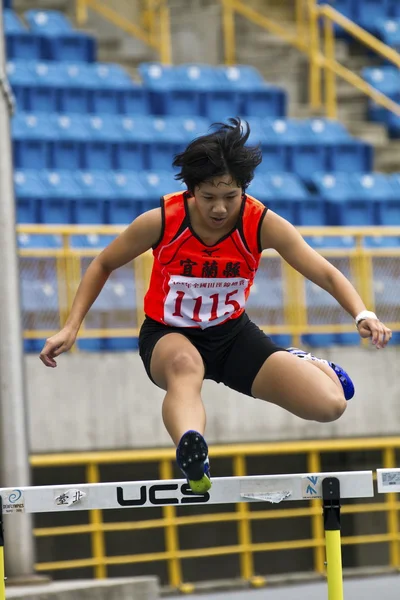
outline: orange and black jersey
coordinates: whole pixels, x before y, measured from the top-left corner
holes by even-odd
[[[162,198],[162,230],[160,238],[153,249],[154,261],[149,288],[145,297],[144,310],[146,315],[158,322],[177,327],[194,327],[203,329],[223,323],[231,319],[235,319],[242,315],[261,257],[261,226],[267,210],[262,203],[247,194],[243,195],[240,214],[235,227],[215,244],[211,246],[204,244],[191,227],[188,206],[188,192],[168,194]]]

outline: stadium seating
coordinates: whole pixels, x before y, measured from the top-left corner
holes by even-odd
[[[372,173],[373,151],[371,146],[351,136],[344,126],[336,121],[322,118],[299,120],[286,117],[287,94],[281,89],[267,83],[256,69],[243,65],[214,67],[201,64],[185,64],[174,67],[153,62],[140,64],[141,83],[136,82],[118,65],[96,62],[96,45],[92,38],[74,30],[69,20],[56,11],[27,11],[22,21],[9,7],[5,12],[8,61],[7,72],[17,100],[17,111],[12,122],[17,220],[22,223],[127,224],[142,213],[160,205],[160,197],[167,193],[184,189],[171,165],[174,156],[196,137],[212,131],[212,123],[238,114],[249,121],[251,129],[250,143],[261,144],[263,159],[247,192],[296,225],[375,225],[400,224],[400,177]],[[91,311],[89,327],[133,326],[134,278],[123,270],[105,289]],[[24,308],[36,324],[44,321],[43,305],[54,319],[58,318],[52,296],[57,287],[55,273],[50,270],[49,278],[23,276]],[[360,2],[356,0],[337,0],[333,6],[370,28],[383,29],[394,38],[394,27],[386,24],[400,17],[396,2],[368,0],[373,24],[360,15]],[[385,65],[362,72],[367,81],[394,99],[400,98],[400,78],[398,70]],[[308,284],[306,291],[311,321],[317,323],[326,308],[332,311],[331,299]],[[79,347],[89,350],[135,348],[135,339],[81,339]],[[61,241],[57,236],[26,236],[18,240],[21,247],[59,248]],[[76,235],[70,240],[73,248],[103,248],[113,237]],[[370,116],[376,120],[385,119],[392,136],[400,135],[400,120],[370,105]],[[310,336],[303,341],[314,344],[354,343],[354,335]],[[353,248],[354,238],[307,240],[316,249],[326,247]],[[268,289],[271,310],[277,310],[282,300],[281,283],[273,282]],[[371,247],[400,246],[400,240],[372,236],[365,242]],[[286,336],[277,336],[278,343],[287,344]],[[264,294],[263,284],[258,282],[258,293]],[[38,348],[33,340],[27,346]]]

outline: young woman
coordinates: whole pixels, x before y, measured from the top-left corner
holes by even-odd
[[[332,295],[352,317],[361,337],[370,338],[377,348],[384,348],[391,337],[391,331],[368,310],[352,285],[338,270],[309,246],[293,226],[246,193],[256,168],[262,160],[260,148],[245,145],[251,132],[237,119],[230,119],[228,124],[221,124],[218,130],[194,140],[183,153],[176,156],[173,165],[180,168],[177,178],[185,183],[188,191],[170,194],[162,198],[161,208],[144,213],[92,261],[79,286],[68,320],[61,331],[47,340],[39,357],[47,367],[56,367],[55,358],[72,347],[84,318],[112,272],[152,248],[154,260],[150,285],[144,301],[145,319],[140,332],[139,349],[147,374],[155,384],[166,391],[162,409],[164,423],[177,448],[177,462],[194,492],[205,493],[211,486],[207,446],[204,436],[206,417],[201,397],[202,383],[206,377],[240,392],[278,405],[303,419],[327,422],[340,418],[346,407],[346,403],[354,394],[354,386],[349,376],[341,367],[295,348],[280,348],[251,321],[245,311],[245,305],[264,249],[273,248],[296,270]]]

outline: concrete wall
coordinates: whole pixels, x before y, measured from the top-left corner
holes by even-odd
[[[26,355],[26,367],[29,415],[30,449],[34,453],[50,452],[171,446],[161,418],[162,392],[148,380],[138,353],[110,354],[91,354],[79,353],[60,356],[57,369],[46,369],[35,355]],[[323,351],[323,356],[343,365],[351,374],[356,384],[356,394],[343,417],[338,422],[323,424],[303,421],[275,406],[242,395],[207,380],[204,385],[204,400],[208,414],[207,439],[212,444],[243,442],[360,436],[398,435],[400,430],[400,379],[399,370],[400,348],[394,347],[379,351],[354,347],[337,347]]]

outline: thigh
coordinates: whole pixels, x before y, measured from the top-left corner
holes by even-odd
[[[253,322],[246,316],[246,323],[235,336],[230,348],[229,352],[225,359],[222,382],[231,388],[246,395],[252,396],[252,385],[257,375],[264,364],[274,353],[281,352],[286,352],[286,350],[278,346]]]
[[[183,334],[175,333],[167,333],[160,338],[155,345],[152,354],[150,362],[150,376],[154,383],[166,391],[173,380],[179,377],[190,377],[193,384],[201,387],[202,382],[204,378],[205,369],[202,356],[192,343]]]
[[[252,388],[252,394],[256,397],[273,403],[304,419],[325,422],[336,420],[344,412],[346,405],[343,393],[330,377],[311,362],[300,359],[287,352],[281,352],[273,355],[264,363],[254,381]]]

